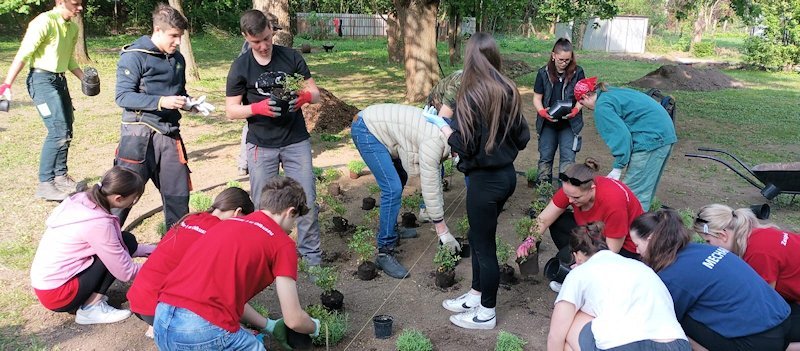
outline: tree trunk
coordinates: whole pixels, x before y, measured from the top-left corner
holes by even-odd
[[[460,33],[461,29],[461,15],[455,11],[452,11],[448,16],[449,20],[448,31],[449,62],[451,66],[454,66],[461,61],[461,37]]]
[[[573,18],[572,35],[572,41],[574,48],[578,49],[582,49],[582,45],[587,26],[588,18]]]
[[[694,44],[698,43],[702,40],[703,34],[705,30],[706,25],[705,14],[705,9],[701,7],[698,12],[695,19],[693,28],[692,37],[690,44],[690,50],[694,48]]]
[[[77,62],[81,64],[87,64],[92,62],[88,54],[87,48],[86,44],[85,27],[83,19],[83,13],[80,13],[72,20],[77,24],[78,28],[78,36],[76,45],[74,51],[74,56]]]
[[[404,50],[402,22],[399,18],[404,18],[404,13],[400,16],[400,8],[397,8],[398,15],[393,14],[389,14],[386,19],[387,25],[387,35],[388,41],[387,48],[389,61],[395,63],[399,63],[403,61],[404,55]]]
[[[200,80],[199,70],[195,61],[190,39],[190,30],[186,29],[182,37],[179,50],[184,57],[186,66],[185,69],[186,81],[195,81]],[[182,8],[182,0],[169,0],[169,5],[177,10],[185,16],[185,14]]]
[[[404,21],[402,21],[404,42],[404,55],[406,90],[406,103],[412,103],[422,101],[427,95],[439,79],[439,69],[436,42],[436,23],[439,0],[395,0],[395,4],[405,5],[404,11],[398,10],[398,14],[405,12]]]
[[[289,47],[293,47],[293,36],[291,32],[291,24],[289,14],[289,5],[288,0],[253,0],[253,8],[264,12],[268,12],[277,17],[278,21],[278,25],[283,28],[278,31],[273,39],[274,44]]]

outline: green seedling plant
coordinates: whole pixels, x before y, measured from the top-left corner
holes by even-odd
[[[404,329],[402,333],[398,337],[396,341],[396,351],[433,351],[433,345],[430,339],[421,332],[415,329]]]
[[[443,162],[444,174],[445,177],[449,177],[453,175],[455,171],[455,164],[453,159],[452,158],[448,158]]]
[[[653,197],[650,205],[649,212],[654,212],[661,209],[663,207],[663,203],[661,201],[658,197]]]
[[[376,207],[375,207],[365,213],[364,216],[364,224],[367,225],[376,226],[378,223],[380,215],[380,208]]]
[[[539,199],[532,201],[531,204],[530,208],[537,214],[537,216],[542,213],[542,212],[546,207],[548,203]]]
[[[329,194],[322,194],[321,197],[324,203],[328,205],[334,212],[340,216],[342,216],[346,213],[346,209],[342,202],[335,197]]]
[[[529,182],[533,182],[537,181],[539,173],[539,169],[535,167],[531,167],[526,170],[525,175],[527,181]]]
[[[536,187],[536,192],[540,200],[547,202],[552,198],[555,192],[555,188],[553,186],[550,182],[542,182]]]
[[[469,220],[467,215],[464,215],[457,223],[456,229],[458,233],[462,238],[467,238],[470,227]]]
[[[365,262],[370,261],[374,255],[376,250],[375,241],[375,236],[373,231],[367,227],[359,226],[348,242],[348,247],[355,253],[358,258],[358,264]]]
[[[162,237],[166,234],[167,230],[166,223],[162,221],[160,221],[156,229],[157,233],[161,237]]]
[[[322,289],[324,293],[329,293],[336,290],[336,285],[338,281],[339,275],[335,268],[336,267],[324,267],[320,265],[314,265],[309,267],[308,267],[307,271],[311,276],[315,278],[315,285]]]
[[[344,338],[347,333],[348,325],[348,314],[335,311],[329,311],[324,306],[316,304],[308,306],[306,310],[310,317],[320,320],[320,331],[319,336],[312,338],[312,343],[317,346],[333,346],[339,343]]]
[[[404,210],[408,212],[413,212],[417,210],[422,202],[422,195],[419,193],[415,193],[405,197],[401,199],[401,204]]]
[[[226,183],[226,187],[229,188],[239,188],[241,189],[242,187],[240,182],[235,180],[231,180]]]
[[[296,92],[301,90],[305,88],[306,82],[304,77],[297,73],[293,73],[295,74],[285,76],[283,85],[284,91],[287,94],[291,92]]]
[[[334,168],[327,168],[322,172],[323,183],[327,183],[332,182],[339,179],[341,177],[342,173],[338,170]]]
[[[372,196],[376,195],[381,192],[381,190],[378,184],[376,184],[372,183],[374,184],[369,184],[367,187],[369,195]]]
[[[312,172],[314,176],[318,181],[322,181],[323,179],[323,175],[324,169],[320,167],[314,167],[316,166],[312,167]]]
[[[512,247],[504,241],[498,236],[496,238],[496,252],[498,263],[501,265],[505,265],[511,256],[514,251]]]
[[[532,228],[536,225],[538,219],[533,219],[529,217],[525,216],[516,222],[514,226],[516,235],[520,242],[525,241],[529,237],[533,237],[534,243],[538,243],[542,240],[542,236],[540,232],[536,230],[532,232]],[[535,253],[537,249],[535,244],[528,249],[528,255]],[[522,263],[526,261],[528,256],[527,256],[520,259],[519,262]]]
[[[202,192],[195,192],[190,195],[189,206],[193,212],[202,212],[206,211],[212,206],[213,200],[210,195],[206,194]]]
[[[343,137],[339,135],[335,134],[323,133],[320,136],[321,141],[328,142],[338,142],[342,141]]]
[[[433,261],[437,266],[438,271],[445,272],[454,270],[456,265],[460,259],[459,255],[451,251],[450,249],[443,245],[439,246],[435,255]]]
[[[353,160],[348,162],[347,166],[349,171],[354,174],[360,174],[366,166],[366,163],[360,160]]]
[[[523,351],[524,347],[527,343],[524,339],[514,334],[502,330],[498,333],[495,351]]]

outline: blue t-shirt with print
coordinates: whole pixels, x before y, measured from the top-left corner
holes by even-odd
[[[790,310],[788,305],[780,295],[771,287],[746,263],[733,253],[715,246],[691,243],[677,254],[676,261],[658,273],[672,295],[677,319],[681,320],[687,315],[727,338],[741,337],[763,332],[780,324],[788,317]]]

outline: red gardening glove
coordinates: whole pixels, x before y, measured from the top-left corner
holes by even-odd
[[[571,119],[575,117],[580,111],[580,109],[576,107],[573,107],[571,111],[567,116],[567,119]]]
[[[11,99],[11,85],[9,84],[3,83],[5,84],[0,85],[0,96],[3,96],[6,100],[10,101]]]
[[[298,92],[293,92],[292,94],[298,96],[289,102],[289,111],[294,112],[300,109],[304,104],[311,103],[312,99],[312,94],[306,90],[302,90]]]
[[[249,105],[251,109],[251,113],[254,115],[260,115],[274,118],[281,116],[281,109],[279,106],[275,106],[276,103],[271,97]]]
[[[547,109],[543,109],[545,108],[542,109],[538,111],[538,115],[546,120],[550,121],[551,122],[557,122],[554,118],[547,113]]]

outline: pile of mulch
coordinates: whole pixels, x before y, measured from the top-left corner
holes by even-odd
[[[350,126],[356,113],[358,113],[359,109],[340,100],[330,92],[323,88],[319,88],[321,99],[319,103],[306,105],[302,108],[306,123],[306,126],[309,132],[318,132],[334,134],[339,133]]]
[[[519,60],[503,59],[502,68],[507,77],[511,79],[515,79],[526,74],[530,73],[534,71],[526,62]]]
[[[696,68],[690,65],[663,65],[656,70],[635,81],[628,83],[629,85],[642,88],[657,88],[661,90],[672,91],[676,90],[697,91],[711,91],[729,88],[739,88],[744,87],[742,83],[735,80],[718,70],[712,68],[704,69]]]

